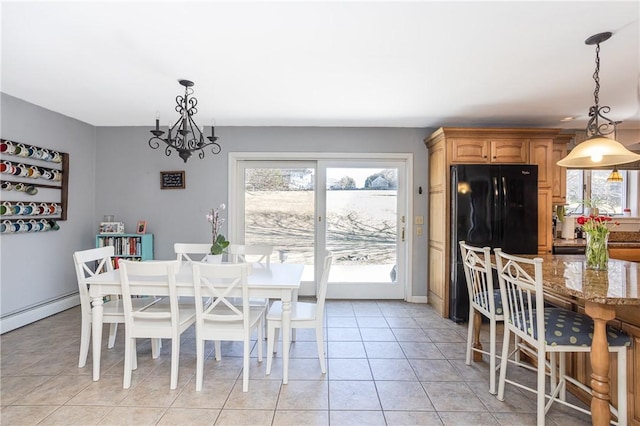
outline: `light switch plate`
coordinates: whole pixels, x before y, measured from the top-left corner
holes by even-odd
[[[422,225],[424,223],[424,219],[423,216],[416,216],[415,219],[415,224],[418,225]]]

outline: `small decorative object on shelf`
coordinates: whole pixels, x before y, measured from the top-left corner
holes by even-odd
[[[146,232],[147,221],[139,221],[137,225],[137,229],[136,233],[139,234],[145,234]]]
[[[610,216],[581,216],[577,218],[577,223],[581,225],[583,230],[586,235],[586,246],[585,250],[586,260],[586,265],[587,269],[600,270],[604,271],[608,269],[608,240],[610,229],[619,224],[618,222],[613,222]]]
[[[212,231],[212,245],[210,251],[210,255],[222,255],[225,249],[229,246],[230,242],[226,240],[225,236],[220,233],[220,229],[225,220],[224,218],[220,218],[220,212],[226,208],[226,206],[223,202],[218,208],[211,209],[210,213],[206,215],[207,220],[211,223]]]
[[[120,222],[100,222],[99,233],[102,234],[124,234],[124,223]]]

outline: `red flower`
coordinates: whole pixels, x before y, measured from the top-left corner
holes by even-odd
[[[578,224],[583,225],[586,223],[586,218],[583,216],[581,216],[576,219],[576,220]]]

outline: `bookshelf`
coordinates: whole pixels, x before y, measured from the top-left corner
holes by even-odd
[[[96,234],[96,247],[114,246],[115,255],[113,259],[115,268],[117,264],[118,259],[135,260],[143,261],[153,259],[153,234]]]

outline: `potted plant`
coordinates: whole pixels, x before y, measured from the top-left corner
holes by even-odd
[[[210,253],[207,257],[207,263],[220,263],[225,249],[229,246],[230,243],[220,231],[220,229],[225,220],[226,219],[220,217],[220,212],[226,208],[226,206],[223,202],[218,208],[211,209],[210,213],[206,215],[207,220],[211,223],[212,233],[212,244],[210,249]]]

